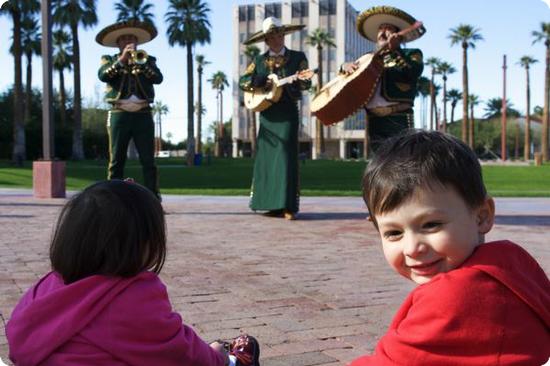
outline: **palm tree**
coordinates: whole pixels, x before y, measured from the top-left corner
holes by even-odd
[[[117,22],[133,20],[144,22],[154,26],[154,16],[152,12],[153,4],[148,3],[144,3],[144,0],[119,0],[119,2],[115,4],[115,9],[118,13]]]
[[[448,91],[447,96],[447,97],[451,104],[451,116],[450,123],[454,122],[454,114],[455,108],[457,104],[462,98],[462,93],[457,89],[452,89]]]
[[[447,88],[446,90],[447,75],[455,73],[456,69],[449,63],[444,61],[439,63],[436,70],[438,74],[442,75],[443,85],[443,117],[441,127],[442,132],[446,132],[447,114],[446,110],[447,100]]]
[[[157,152],[162,150],[162,116],[167,114],[169,111],[169,109],[167,105],[163,104],[163,102],[159,100],[157,100],[154,104],[152,110],[153,113],[156,117],[156,121],[158,126],[159,138],[158,138],[155,151]]]
[[[503,102],[502,98],[498,97],[499,98],[495,98],[489,99],[486,103],[485,112],[484,117],[488,119],[499,117],[502,115]],[[506,103],[506,114],[513,117],[519,117],[520,113],[515,108],[514,110],[513,105],[507,98]]]
[[[22,53],[25,55],[27,64],[26,69],[25,100],[24,121],[27,126],[30,121],[31,115],[32,91],[32,59],[33,55],[41,55],[41,33],[37,18],[33,15],[29,15],[22,19],[21,26]]]
[[[435,103],[436,103],[435,96],[435,90],[434,85],[435,74],[438,73],[438,67],[441,62],[441,60],[435,57],[431,57],[425,60],[425,65],[431,67],[431,71],[430,94],[430,125],[429,129],[432,130],[434,129]]]
[[[550,23],[541,22],[541,31],[533,31],[532,35],[534,39],[533,43],[544,42],[546,49],[545,74],[544,97],[544,106],[542,124],[541,143],[542,157],[543,161],[547,161],[549,157],[548,145],[549,135],[549,123],[550,81]]]
[[[468,124],[468,94],[469,96],[468,84],[467,51],[469,47],[475,50],[475,42],[482,40],[484,39],[480,33],[480,29],[466,24],[460,24],[457,28],[450,28],[451,34],[447,37],[451,39],[451,46],[459,44],[463,47],[463,88],[462,92],[463,96],[463,110],[462,133],[462,140],[466,143]]]
[[[206,114],[207,110],[202,103],[199,106],[199,102],[196,102],[194,106],[194,110],[197,115],[198,119],[197,128],[198,129],[197,134],[197,139],[201,138],[202,140],[202,119]],[[197,146],[196,153],[202,153],[202,141],[198,140],[197,142]]]
[[[187,125],[188,129],[187,134],[187,166],[193,166],[194,162],[195,143],[194,140],[194,109],[193,62],[193,45],[200,44],[210,43],[210,23],[208,17],[210,10],[207,4],[201,0],[170,0],[169,10],[165,16],[165,20],[168,25],[167,32],[169,45],[173,46],[177,44],[186,48],[187,56]]]
[[[317,89],[317,93],[321,90],[323,83],[323,47],[325,46],[329,49],[336,46],[333,39],[330,34],[330,33],[320,28],[317,28],[306,37],[305,43],[317,48],[317,65],[318,71],[317,76],[318,80]],[[325,147],[323,126],[320,120],[316,118],[316,153],[317,157],[321,157],[324,153]]]
[[[426,99],[429,94],[430,96],[430,88],[431,84],[429,79],[423,76],[418,79],[417,88],[417,96],[420,95],[421,97],[421,111],[420,116],[422,128],[426,128],[426,109],[427,111],[426,103]]]
[[[71,39],[70,34],[61,29],[60,29],[52,33],[52,42],[54,50],[53,59],[53,68],[58,71],[59,75],[60,116],[61,126],[66,126],[66,94],[65,87],[64,70],[71,70],[71,62],[72,56]]]
[[[52,0],[53,18],[56,24],[68,26],[70,30],[72,39],[73,60],[74,74],[73,72],[74,82],[73,113],[74,124],[73,135],[72,159],[77,160],[82,160],[84,156],[82,137],[81,85],[80,50],[78,31],[79,26],[82,25],[85,29],[96,25],[98,21],[96,10],[96,0]]]
[[[468,99],[470,111],[470,115],[469,122],[470,120],[469,137],[469,142],[471,139],[472,143],[472,146],[475,146],[475,136],[474,115],[474,107],[480,104],[481,102],[480,97],[474,94],[470,94]]]
[[[12,30],[13,45],[12,46],[14,58],[14,94],[13,101],[14,105],[13,120],[13,139],[12,162],[18,166],[22,166],[26,156],[26,144],[24,124],[23,94],[22,75],[22,26],[21,22],[26,15],[36,13],[40,8],[40,3],[36,0],[11,0],[0,9],[0,14],[6,14],[11,17],[13,25]]]
[[[256,112],[252,111],[253,110],[248,110],[249,116],[250,116],[249,121],[250,121],[249,132],[251,144],[251,156],[255,158],[256,152],[257,139],[256,122]],[[255,45],[248,45],[245,49],[244,54],[248,59],[251,64],[260,53],[260,49]]]
[[[526,117],[524,139],[524,159],[525,161],[529,160],[530,156],[530,148],[529,150],[530,142],[530,86],[529,69],[531,65],[539,61],[530,56],[526,56],[522,56],[518,63],[520,65],[525,68],[526,74],[526,111],[525,115]]]
[[[218,71],[212,75],[211,79],[207,80],[212,84],[213,89],[217,90],[218,107],[219,125],[219,130],[215,154],[219,157],[223,155],[223,149],[222,145],[224,136],[223,115],[223,90],[226,88],[224,87],[229,85],[227,78],[224,72]]]
[[[196,153],[201,153],[202,149],[202,141],[201,143],[202,136],[201,131],[202,133],[202,111],[204,110],[202,102],[202,78],[204,66],[205,66],[211,63],[205,60],[204,55],[199,54],[195,56],[195,60],[197,63],[198,88],[198,100],[196,108],[197,116],[197,132]]]

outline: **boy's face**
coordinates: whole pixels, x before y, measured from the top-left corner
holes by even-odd
[[[417,189],[410,198],[392,211],[375,215],[382,241],[384,254],[390,266],[403,276],[419,284],[425,284],[438,274],[450,271],[458,267],[470,256],[477,245],[483,243],[485,234],[491,229],[494,221],[494,202],[489,196],[479,208],[473,209],[469,208],[464,201],[454,189],[439,186],[433,189]]]

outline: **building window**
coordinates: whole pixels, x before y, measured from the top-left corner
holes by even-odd
[[[247,20],[246,15],[246,6],[239,6],[239,22],[243,22]]]
[[[335,15],[336,13],[336,0],[320,0],[319,3],[319,11],[320,15]]]
[[[247,19],[250,21],[255,19],[255,6],[253,5],[248,5],[247,8]]]
[[[271,3],[269,4],[265,4],[265,18],[272,17],[274,17],[280,19],[281,17],[281,4],[279,3]]]
[[[292,18],[295,18],[308,17],[308,3],[304,1],[300,1],[302,2],[296,2],[292,3]]]

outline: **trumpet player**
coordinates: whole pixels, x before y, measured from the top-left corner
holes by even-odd
[[[144,185],[160,198],[157,169],[154,159],[154,124],[151,106],[154,100],[154,85],[162,82],[163,76],[156,64],[156,59],[142,50],[137,50],[137,46],[150,41],[157,36],[157,31],[151,24],[135,21],[129,21],[116,23],[105,28],[98,33],[96,40],[99,44],[109,47],[118,47],[119,54],[102,56],[98,76],[101,81],[106,83],[105,99],[111,106],[108,116],[107,125],[110,143],[110,158],[108,170],[108,179],[124,179],[124,169],[129,141],[133,139],[138,152],[143,171]]]

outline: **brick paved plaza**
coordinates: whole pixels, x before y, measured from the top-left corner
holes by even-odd
[[[173,307],[207,341],[232,338],[244,331],[256,336],[262,343],[262,366],[344,365],[350,360],[373,349],[378,337],[384,332],[392,316],[412,285],[394,274],[385,263],[374,228],[365,220],[366,210],[360,198],[302,198],[300,219],[293,222],[256,215],[248,210],[246,197],[165,196],[163,204],[167,213],[169,252],[161,277],[167,285]],[[49,269],[47,254],[52,227],[64,200],[34,200],[29,190],[0,189],[0,311],[5,321],[9,319],[12,309],[23,292]],[[550,248],[548,241],[550,230],[550,199],[514,199],[497,199],[497,225],[488,236],[488,240],[511,239],[523,245],[542,265],[546,272],[550,274]],[[5,333],[0,332],[0,356],[6,361],[8,352]]]

